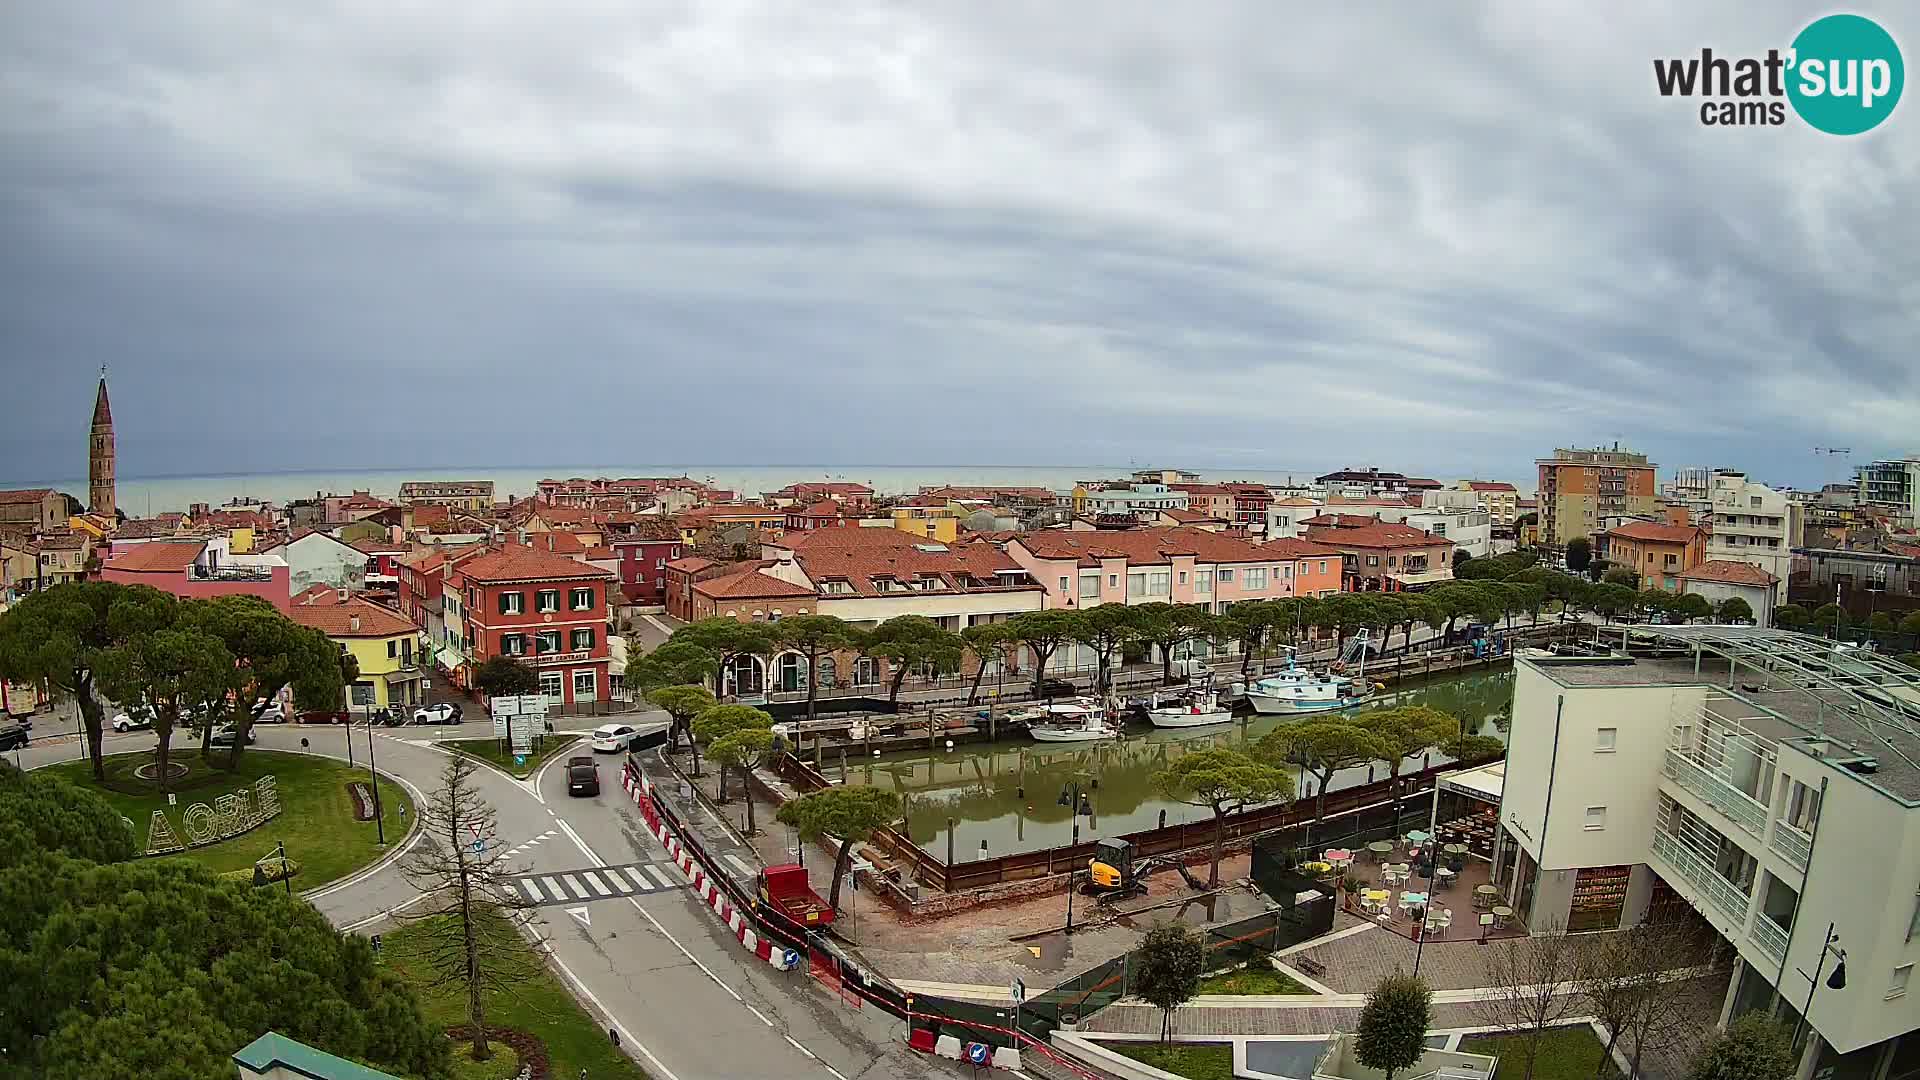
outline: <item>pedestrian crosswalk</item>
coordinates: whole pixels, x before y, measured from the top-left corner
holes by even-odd
[[[637,863],[626,865],[549,873],[531,873],[514,876],[512,884],[528,906],[571,905],[603,899],[611,899],[663,891],[680,887],[686,883],[678,868],[669,863]]]

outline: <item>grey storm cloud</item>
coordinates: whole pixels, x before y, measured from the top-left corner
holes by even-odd
[[[1273,3],[1102,2],[919,4],[692,2],[146,4],[20,1],[0,12],[0,356],[11,401],[0,424],[0,479],[74,476],[94,370],[112,365],[123,474],[687,459],[712,463],[1091,464],[1146,458],[1234,470],[1351,463],[1525,479],[1532,458],[1556,445],[1624,438],[1667,464],[1738,464],[1787,482],[1818,477],[1815,444],[1878,453],[1920,450],[1920,246],[1914,225],[1920,101],[1868,137],[1835,140],[1800,126],[1716,129],[1653,90],[1652,58],[1779,47],[1824,7],[1797,4],[1643,5],[1480,3],[1319,14]],[[1920,43],[1911,8],[1860,8]]]

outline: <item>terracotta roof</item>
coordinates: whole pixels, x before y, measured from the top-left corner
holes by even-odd
[[[689,529],[720,520],[739,520],[773,518],[784,518],[786,511],[754,504],[715,504],[706,506],[691,508],[680,515],[679,524]]]
[[[1701,533],[1698,528],[1687,526],[1677,526],[1645,521],[1631,521],[1609,530],[1609,536],[1620,536],[1639,541],[1682,544],[1690,543]]]
[[[1409,488],[1430,489],[1439,489],[1444,486],[1438,481],[1430,478],[1406,477],[1405,482]]]
[[[447,522],[451,515],[451,507],[443,504],[418,504],[410,507],[414,527],[427,527],[434,524]]]
[[[1133,565],[1156,565],[1168,563],[1173,555],[1191,555],[1201,562],[1260,562],[1264,558],[1249,542],[1227,535],[1189,527],[1173,526],[1110,531],[1047,530],[1020,536],[1009,542],[1020,544],[1039,558],[1052,559],[1074,558],[1083,566],[1097,566],[1102,558],[1124,558]]]
[[[1055,496],[1049,489],[1037,487],[964,486],[945,485],[923,489],[922,494],[965,500],[971,499],[990,500],[1003,497],[1042,501],[1051,501]]]
[[[1210,522],[1219,522],[1223,519],[1201,512],[1177,508],[1167,508],[1157,511],[1163,516],[1171,518],[1179,523]]]
[[[525,545],[509,544],[475,556],[458,564],[459,572],[478,582],[541,581],[568,579],[604,579],[611,576],[608,571],[564,556],[536,550]]]
[[[1468,490],[1479,492],[1483,491],[1490,492],[1516,492],[1516,488],[1511,483],[1499,482],[1468,481]]]
[[[757,565],[750,569],[701,581],[693,586],[695,592],[716,599],[762,599],[815,597],[815,590],[765,574]]]
[[[1206,495],[1230,495],[1235,492],[1236,488],[1223,484],[1194,482],[1196,483],[1176,483],[1168,486],[1174,490],[1183,491],[1189,494]]]
[[[1308,540],[1343,549],[1351,547],[1364,548],[1393,549],[1415,547],[1437,548],[1454,546],[1451,540],[1431,536],[1422,530],[1405,524],[1372,522],[1364,526],[1332,528],[1317,527],[1309,528],[1307,535]]]
[[[385,509],[393,506],[393,504],[364,492],[356,492],[341,501],[341,509]]]
[[[845,510],[839,501],[832,499],[824,499],[809,505],[802,509],[789,512],[800,517],[822,519],[838,518],[845,515]]]
[[[1338,549],[1304,540],[1289,538],[1278,538],[1256,546],[1256,550],[1269,557],[1277,559],[1286,559],[1339,556],[1341,553]]]
[[[182,542],[157,541],[133,546],[123,553],[117,555],[104,565],[104,569],[131,572],[180,572],[192,565],[206,546],[205,541]]]
[[[665,569],[695,573],[719,564],[713,560],[697,556],[687,556],[667,563]]]
[[[1756,586],[1771,586],[1779,580],[1776,576],[1757,566],[1742,562],[1726,560],[1713,560],[1701,564],[1678,575],[1682,580],[1696,580]]]
[[[1379,523],[1379,519],[1371,515],[1354,515],[1338,513],[1329,513],[1303,519],[1298,524],[1309,526],[1320,526],[1345,529],[1359,528]]]
[[[582,551],[582,557],[588,560],[605,560],[617,558],[616,553],[612,547],[603,545],[586,548]]]
[[[587,550],[587,546],[572,533],[564,531],[551,531],[531,534],[527,539],[528,546],[536,550],[553,554],[572,556],[582,554]]]
[[[112,531],[115,538],[135,539],[165,537],[174,535],[178,528],[178,523],[158,518],[153,519],[131,519],[121,523]]]
[[[905,584],[929,578],[937,580],[944,589],[963,591],[981,587],[1003,587],[1000,572],[1019,573],[1018,588],[1036,588],[1019,564],[997,546],[983,543],[947,544],[916,537],[892,528],[838,528],[815,531],[784,542],[808,577],[818,585],[830,580],[846,581],[856,595],[881,595],[876,580],[887,579]]]
[[[401,563],[416,572],[425,573],[430,573],[440,568],[446,560],[445,554],[436,550],[431,550],[410,556]]]
[[[1883,545],[1887,553],[1908,557],[1920,557],[1920,546],[1905,544],[1893,541],[1888,541]]]
[[[353,542],[350,546],[366,554],[387,554],[404,553],[410,550],[410,545],[404,542],[397,542],[370,538]]]
[[[341,602],[335,589],[319,587],[325,591],[316,595],[314,588],[302,593],[305,602],[294,602],[287,613],[294,622],[320,630],[330,638],[349,637],[382,638],[415,633],[418,627],[391,609],[358,596],[350,596]]]
[[[79,534],[69,531],[43,533],[39,538],[41,547],[48,550],[70,550],[83,548],[87,541]]]
[[[1321,505],[1318,501],[1300,496],[1291,496],[1275,501],[1274,506],[1295,507],[1308,507]]]
[[[38,502],[53,494],[53,490],[48,488],[0,490],[0,505],[8,505]]]

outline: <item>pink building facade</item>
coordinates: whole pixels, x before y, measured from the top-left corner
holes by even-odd
[[[1244,600],[1263,600],[1338,592],[1341,580],[1339,551],[1297,542],[1256,546],[1237,537],[1190,528],[1171,527],[1104,531],[1050,531],[1017,536],[1007,543],[1006,552],[1045,588],[1047,608],[1085,608],[1110,603],[1135,604],[1157,602],[1203,605],[1216,613]]]

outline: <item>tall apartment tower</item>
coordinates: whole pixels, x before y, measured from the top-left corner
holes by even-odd
[[[1600,527],[1608,516],[1653,515],[1656,467],[1645,455],[1621,449],[1616,443],[1612,448],[1557,449],[1552,458],[1536,459],[1539,475],[1538,492],[1541,538],[1545,544],[1558,547],[1577,537],[1584,537]]]
[[[98,384],[92,418],[89,445],[89,510],[111,521],[116,515],[115,480],[115,438],[104,371]]]

